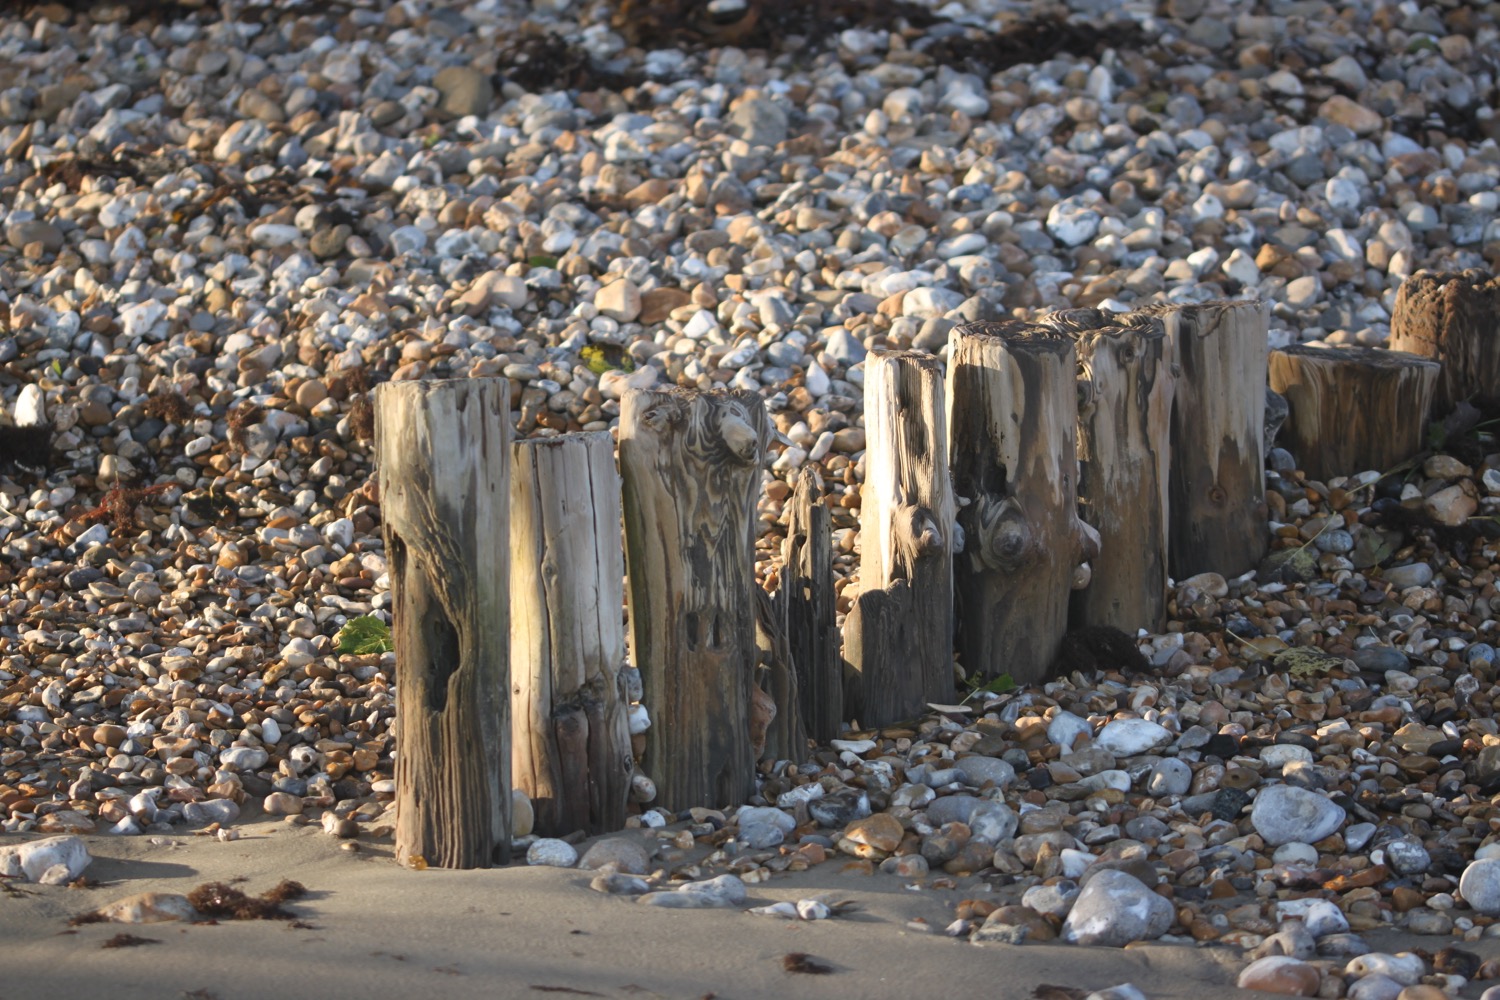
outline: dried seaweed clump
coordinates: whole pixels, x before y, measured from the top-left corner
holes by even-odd
[[[45,468],[49,466],[53,457],[52,428],[50,423],[26,426],[0,426],[0,469],[8,469],[23,466],[29,468]]]
[[[137,508],[150,498],[181,487],[177,482],[166,482],[144,487],[115,485],[102,496],[100,505],[77,515],[76,520],[89,522],[109,520],[116,531],[127,532],[141,527],[137,515]]]
[[[283,908],[281,903],[304,896],[307,891],[299,882],[284,880],[258,897],[252,897],[226,883],[220,882],[204,883],[187,894],[188,902],[200,913],[211,918],[241,920],[266,919],[293,920],[296,916]]]
[[[246,430],[260,421],[264,415],[264,408],[255,404],[245,403],[229,411],[227,416],[228,438],[231,446],[237,450],[243,451],[245,446],[244,436]]]
[[[1109,626],[1088,626],[1071,630],[1064,635],[1052,675],[1057,676],[1074,670],[1090,673],[1098,671],[1118,671],[1126,673],[1142,673],[1150,670],[1150,665],[1132,638],[1120,629]]]
[[[120,933],[102,943],[101,947],[105,949],[113,949],[155,944],[160,944],[161,940],[142,937],[127,933]]]
[[[349,423],[349,432],[356,441],[368,441],[373,440],[375,427],[373,406],[367,396],[362,396],[351,404],[348,415]]]
[[[143,414],[147,417],[161,420],[168,423],[182,425],[192,418],[192,408],[183,395],[177,391],[168,390],[150,394],[142,407]]]

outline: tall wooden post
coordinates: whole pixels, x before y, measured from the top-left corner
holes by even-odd
[[[1386,471],[1426,448],[1426,428],[1442,365],[1410,353],[1373,348],[1324,348],[1296,345],[1270,353],[1270,388],[1286,397],[1290,411],[1282,435],[1301,470],[1317,480],[1369,470]]]
[[[620,480],[615,468],[613,443],[607,431],[519,441],[512,446],[511,553],[513,780],[532,799],[537,834],[558,837],[582,830],[592,835],[618,830],[624,825],[632,765],[625,705],[618,687],[618,672],[624,660],[623,590],[624,562],[620,531]]]
[[[1100,534],[1099,553],[1091,562],[1091,583],[1072,594],[1069,627],[1110,626],[1132,633],[1141,628],[1157,631],[1165,625],[1169,510],[1170,420],[1176,379],[1169,345],[1159,319],[1137,313],[1118,316],[1093,309],[1076,309],[1043,317],[1037,322],[1075,337],[1080,377],[1080,406],[1078,432],[1080,516]]]
[[[511,835],[509,773],[509,524],[510,430],[507,380],[485,378],[386,382],[375,393],[375,435],[384,538],[393,592],[398,691],[396,854],[402,863],[421,859],[434,867],[475,868],[508,861]]]
[[[1461,272],[1418,271],[1402,283],[1392,312],[1390,348],[1437,360],[1443,365],[1433,402],[1433,416],[1444,416],[1461,400],[1468,400],[1489,411],[1500,407],[1500,279],[1475,268]]]
[[[800,716],[806,733],[821,744],[839,736],[844,716],[842,675],[836,619],[830,512],[817,474],[807,466],[799,473],[793,493],[784,550],[780,606],[784,614],[789,657],[797,677],[801,704]]]
[[[876,352],[865,364],[866,471],[861,503],[861,591],[846,622],[845,656],[861,678],[862,725],[883,725],[921,713],[928,702],[948,703],[954,698],[952,600],[954,498],[946,466],[948,454],[941,361],[923,352]]]
[[[1254,567],[1268,549],[1264,487],[1264,439],[1269,321],[1269,307],[1262,301],[1224,301],[1201,304],[1152,306],[1142,311],[1161,318],[1180,369],[1172,418],[1169,567],[1173,578],[1182,579],[1210,570],[1231,578]]]
[[[647,731],[645,769],[655,779],[659,801],[673,809],[744,803],[752,793],[754,769],[749,714],[756,656],[755,629],[754,529],[756,502],[769,439],[768,421],[761,398],[749,391],[701,391],[671,388],[627,391],[622,404],[619,439],[623,491],[632,656],[641,671],[652,725]]]
[[[1042,680],[1051,668],[1067,628],[1069,596],[1074,587],[1088,582],[1080,566],[1098,552],[1097,534],[1077,517],[1077,414],[1076,355],[1071,336],[1027,324],[979,322],[961,325],[951,333],[949,356],[949,453],[955,493],[967,503],[958,514],[965,545],[955,560],[955,593],[959,616],[959,645],[965,669],[974,676],[991,677],[1007,673],[1020,685]]]

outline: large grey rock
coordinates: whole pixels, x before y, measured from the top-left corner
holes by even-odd
[[[493,87],[486,75],[473,67],[451,66],[438,71],[433,82],[441,97],[440,106],[444,111],[459,117],[470,115],[484,116],[489,110],[493,100]]]
[[[71,881],[81,875],[92,859],[83,840],[77,836],[70,835],[46,838],[22,844],[0,848],[0,875],[11,877],[24,877],[31,882],[41,882],[45,874],[48,883],[56,883],[63,874],[62,882]]]
[[[1094,746],[1119,756],[1131,756],[1140,754],[1170,741],[1173,733],[1157,723],[1144,719],[1118,719],[1105,725],[1094,742]]]
[[[1500,858],[1487,858],[1473,862],[1465,869],[1460,881],[1460,891],[1465,901],[1477,912],[1491,916],[1500,914]]]
[[[1251,812],[1252,825],[1265,842],[1273,847],[1293,842],[1314,843],[1336,832],[1346,819],[1344,809],[1316,792],[1284,785],[1274,785],[1263,789],[1258,795]]]
[[[1121,871],[1107,869],[1098,872],[1084,887],[1063,925],[1062,938],[1070,943],[1111,947],[1122,947],[1133,942],[1158,938],[1170,928],[1174,915],[1171,904],[1132,876]]]
[[[788,122],[785,112],[772,101],[764,98],[750,98],[740,102],[730,113],[726,123],[728,132],[754,146],[776,146],[787,138]]]

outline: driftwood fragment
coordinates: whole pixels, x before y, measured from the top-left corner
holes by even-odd
[[[448,868],[481,868],[509,860],[510,830],[509,629],[509,522],[510,431],[507,380],[477,378],[433,381],[394,381],[380,386],[375,397],[376,461],[380,474],[383,532],[394,598],[394,640],[399,688],[396,769],[396,851],[398,860]]]
[[[964,542],[954,566],[959,645],[964,668],[972,676],[988,678],[1007,673],[1020,685],[1039,681],[1050,671],[1066,628],[1071,590],[1088,582],[1084,563],[1098,553],[1098,535],[1077,517],[1077,417],[1076,354],[1071,336],[1028,324],[983,322],[960,325],[951,334],[949,357],[949,399],[950,459],[954,491],[966,504],[957,515]]]
[[[620,537],[620,485],[608,432],[519,441],[512,447],[511,548],[513,782],[532,799],[537,834],[560,837],[582,829],[591,835],[619,830],[624,823],[632,766],[625,703],[618,686],[625,652],[623,617],[623,552]]]
[[[632,660],[640,669],[652,724],[646,733],[645,769],[655,781],[659,801],[671,809],[744,803],[754,791],[754,759],[751,740],[751,694],[756,666],[754,548],[755,509],[770,436],[764,405],[754,392],[671,389],[628,391],[623,400],[620,423],[619,457],[622,474]]]
[[[1475,268],[1461,272],[1418,271],[1402,283],[1393,309],[1389,345],[1392,350],[1405,351],[1440,362],[1442,366],[1432,404],[1432,416],[1444,416],[1464,399],[1487,411],[1500,410],[1500,279]]]
[[[1286,398],[1290,413],[1281,433],[1285,444],[1305,473],[1317,480],[1369,470],[1386,471],[1426,448],[1426,428],[1442,366],[1437,362],[1405,352],[1363,347],[1325,348],[1297,345],[1271,352],[1269,374],[1271,388]]]

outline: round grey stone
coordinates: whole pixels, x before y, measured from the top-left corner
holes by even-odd
[[[1252,825],[1267,844],[1273,847],[1292,842],[1314,843],[1336,832],[1346,819],[1344,809],[1316,792],[1284,785],[1274,785],[1264,789],[1257,795],[1251,814]]]

